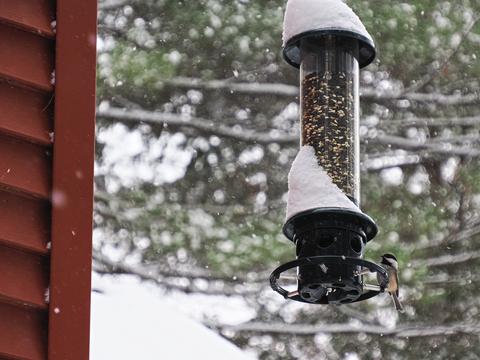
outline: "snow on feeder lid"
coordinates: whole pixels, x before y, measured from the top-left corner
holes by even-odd
[[[356,40],[358,44],[358,61],[361,67],[365,67],[373,61],[376,53],[375,48],[374,41],[357,15],[353,12],[351,8],[340,0],[289,0],[287,3],[283,28],[283,54],[286,61],[293,66],[299,68],[301,59],[300,43],[302,39],[317,39],[325,35],[331,35],[349,38]]]
[[[298,301],[320,304],[341,304],[364,300],[383,291],[387,281],[386,271],[380,266],[362,259],[366,244],[377,234],[377,227],[373,220],[359,209],[360,174],[359,169],[359,65],[366,65],[372,61],[375,55],[373,41],[361,22],[349,7],[339,0],[288,0],[284,23],[284,55],[287,62],[300,68],[301,87],[301,148],[293,164],[288,177],[289,185],[286,222],[283,228],[285,236],[295,243],[297,259],[278,268],[272,273],[270,280],[273,289],[284,296]],[[289,292],[277,284],[282,272],[297,267],[297,290]],[[377,273],[377,285],[369,285],[364,282],[364,273]]]

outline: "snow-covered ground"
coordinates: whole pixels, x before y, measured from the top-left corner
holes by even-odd
[[[99,276],[94,274],[93,283],[91,329],[91,360],[188,360],[192,359],[225,360],[254,360],[255,356],[244,352],[230,342],[204,326],[180,310],[187,300],[181,296],[177,297],[178,301],[171,295],[162,294],[157,288],[141,281],[133,276]],[[248,320],[249,312],[244,310],[244,304],[234,302],[223,307],[224,313],[217,314],[225,320],[230,319],[233,323]],[[201,300],[197,309],[200,314],[206,305],[212,307]],[[235,316],[228,316],[228,310]],[[187,308],[192,309],[191,305]]]

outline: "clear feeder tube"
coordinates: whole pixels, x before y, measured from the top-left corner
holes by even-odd
[[[359,205],[360,184],[359,153],[359,71],[358,56],[359,48],[357,39],[327,35],[320,37],[313,37],[302,39],[300,47],[301,55],[300,77],[301,81],[301,145],[309,145],[313,147],[319,164],[327,173],[331,179],[355,204]]]

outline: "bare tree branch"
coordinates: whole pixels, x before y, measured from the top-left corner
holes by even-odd
[[[298,324],[273,323],[250,322],[234,326],[216,326],[223,330],[228,330],[236,332],[246,332],[276,334],[284,334],[294,336],[310,336],[322,333],[328,333],[332,334],[343,333],[361,333],[402,338],[420,337],[441,336],[446,336],[458,334],[472,335],[476,335],[480,333],[480,323],[469,324],[461,323],[446,325],[435,325],[419,324],[399,326],[394,328],[387,328],[383,326],[362,324],[357,326],[353,324],[344,323],[336,324],[318,324],[314,325]]]

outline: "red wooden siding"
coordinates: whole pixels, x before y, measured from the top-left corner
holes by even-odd
[[[90,273],[93,185],[93,166],[95,83],[96,1],[92,0],[0,0],[0,339],[0,360],[88,360],[90,289]]]
[[[28,195],[45,199],[49,199],[51,186],[51,160],[52,152],[51,150],[28,142],[15,139],[10,136],[0,135],[0,186],[5,186]]]
[[[5,191],[0,191],[0,231],[0,244],[27,251],[45,255],[49,254],[48,245],[50,241],[50,223],[51,219],[50,212],[50,204],[46,201],[41,201]]]
[[[51,302],[50,307],[59,309],[58,313],[50,311],[49,348],[49,360],[84,360],[89,358],[90,293],[91,283],[91,246],[93,195],[93,170],[95,126],[96,21],[96,0],[57,0],[55,133],[53,175],[53,195],[58,194],[60,201],[53,201],[52,218]]]
[[[10,26],[4,24],[0,24],[0,42],[2,45],[0,48],[0,73],[4,78],[13,80],[21,84],[45,91],[53,91],[52,77],[54,66],[54,42],[41,36]]]
[[[47,328],[48,324],[45,312],[35,311],[20,307],[0,302],[0,359],[5,360],[46,359],[47,345]]]
[[[0,82],[0,107],[2,111],[0,118],[0,127],[4,133],[20,139],[43,145],[51,145],[53,141],[53,119],[51,110],[53,102],[53,94],[40,92],[31,91],[5,82]]]
[[[50,204],[52,155],[51,136],[53,120],[50,99],[54,95],[51,77],[54,67],[54,40],[45,38],[47,19],[38,4],[48,2],[0,0],[0,87],[0,315],[0,359],[20,359],[47,360],[48,308],[46,294],[49,284],[49,252],[47,245],[50,241],[51,208]],[[33,21],[35,14],[43,14],[43,27],[39,34],[34,28],[40,23]]]
[[[18,0],[14,1],[10,0],[0,0],[0,7],[1,11],[0,16],[3,22],[27,31],[42,35],[49,38],[54,38],[54,32],[52,28],[52,22],[55,18],[55,3],[51,0]]]
[[[3,274],[0,278],[0,290],[1,296],[5,302],[17,303],[20,305],[35,307],[41,309],[47,309],[47,303],[46,299],[48,294],[47,290],[49,285],[47,258],[33,254],[5,247],[0,247],[0,274]]]

